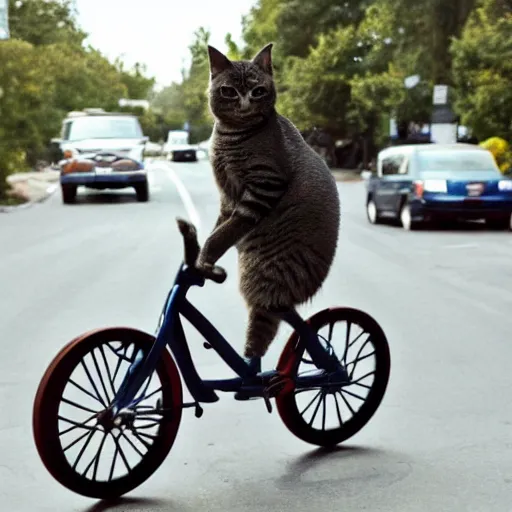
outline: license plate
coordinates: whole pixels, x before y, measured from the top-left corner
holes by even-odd
[[[466,185],[466,189],[469,197],[476,197],[480,196],[483,192],[485,187],[483,183],[471,183]]]
[[[97,167],[96,170],[96,174],[102,175],[106,174],[110,174],[112,172],[112,168],[104,167]]]

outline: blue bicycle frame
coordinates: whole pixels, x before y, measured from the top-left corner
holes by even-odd
[[[135,397],[143,384],[154,371],[163,350],[168,345],[187,387],[195,401],[194,405],[216,402],[219,398],[215,391],[234,392],[242,390],[251,392],[257,396],[263,396],[266,383],[273,376],[277,374],[276,370],[268,372],[259,372],[250,366],[233,348],[212,324],[186,298],[187,291],[193,286],[204,286],[205,278],[183,263],[178,272],[173,286],[167,297],[157,330],[155,343],[145,357],[141,350],[133,362],[113,402],[113,410],[114,414],[123,409],[136,406],[145,396]],[[294,310],[274,312],[296,330],[299,335],[299,343],[306,343],[306,348],[319,371],[315,374],[296,378],[297,388],[320,386],[333,382],[348,382],[348,374],[336,357],[329,354],[321,344],[317,335]],[[195,367],[186,339],[181,320],[180,315],[187,319],[205,339],[207,348],[213,348],[225,362],[238,376],[230,379],[202,380]]]

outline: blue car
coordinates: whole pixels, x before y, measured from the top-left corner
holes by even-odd
[[[398,219],[406,231],[418,228],[427,222],[442,220],[454,221],[459,220],[485,220],[486,224],[495,229],[512,229],[512,180],[503,176],[499,170],[491,153],[487,150],[471,144],[456,144],[450,145],[438,144],[422,145],[389,146],[378,154],[376,172],[367,181],[366,205],[367,217],[370,223],[376,224],[386,219]]]

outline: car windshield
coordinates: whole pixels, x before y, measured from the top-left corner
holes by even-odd
[[[499,171],[491,153],[486,151],[474,150],[462,151],[464,150],[427,150],[425,151],[418,151],[417,158],[420,173],[425,177],[457,179],[473,178],[480,179],[483,177],[491,177],[499,175]]]
[[[64,140],[69,141],[75,141],[87,139],[134,139],[143,137],[142,131],[137,118],[131,117],[101,116],[90,116],[74,119],[66,122],[64,129]]]

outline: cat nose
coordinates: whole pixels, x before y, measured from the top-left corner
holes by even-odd
[[[248,97],[246,96],[240,98],[240,110],[243,111],[247,111],[250,107],[250,101]]]

